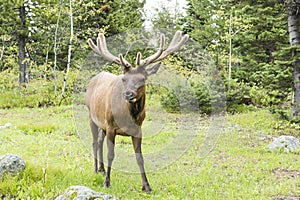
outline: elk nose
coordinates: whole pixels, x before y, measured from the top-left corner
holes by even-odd
[[[133,92],[129,91],[126,91],[124,94],[124,96],[125,100],[129,100],[133,99],[133,95],[134,97]]]

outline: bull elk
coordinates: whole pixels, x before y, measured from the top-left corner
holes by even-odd
[[[108,166],[105,180],[103,184],[106,188],[110,186],[110,179],[112,163],[114,158],[114,148],[116,135],[131,136],[136,158],[140,171],[142,179],[142,190],[149,192],[151,188],[147,179],[144,167],[144,163],[141,146],[142,140],[142,133],[141,126],[145,117],[145,94],[146,89],[145,82],[147,77],[157,72],[161,63],[157,63],[172,53],[180,49],[188,39],[188,35],[182,36],[181,32],[177,30],[168,48],[164,51],[165,36],[161,33],[159,50],[157,52],[145,59],[142,59],[142,54],[138,52],[136,58],[136,67],[134,68],[121,54],[117,57],[111,54],[107,48],[105,36],[101,33],[98,36],[96,45],[90,38],[88,41],[89,45],[95,53],[101,55],[107,60],[121,66],[123,74],[118,76],[107,72],[102,72],[92,78],[87,86],[86,97],[86,102],[89,112],[90,126],[93,137],[94,168],[95,172],[101,172],[105,174],[105,170],[103,160],[103,142],[106,135],[107,139],[107,147],[108,151],[107,156]],[[156,64],[149,66],[155,62]]]

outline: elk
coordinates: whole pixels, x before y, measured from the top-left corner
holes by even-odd
[[[92,78],[87,86],[86,95],[86,102],[89,112],[89,116],[90,126],[93,138],[94,171],[99,172],[105,173],[103,158],[103,144],[105,136],[107,137],[107,169],[105,181],[103,182],[104,187],[109,187],[112,163],[115,155],[114,151],[115,139],[116,135],[131,136],[137,163],[140,170],[142,181],[142,190],[148,192],[152,191],[147,179],[144,167],[144,161],[141,148],[142,140],[142,132],[141,128],[145,115],[145,109],[146,89],[145,82],[148,76],[156,73],[161,65],[160,61],[181,48],[188,39],[188,35],[182,36],[182,31],[177,31],[172,39],[168,48],[164,51],[165,37],[162,33],[160,39],[160,46],[156,53],[142,60],[142,54],[138,52],[136,58],[136,67],[134,67],[120,54],[118,57],[113,55],[108,51],[105,36],[101,32],[98,36],[96,45],[91,39],[88,39],[88,44],[94,52],[109,61],[117,64],[121,66],[123,73],[122,75],[116,75],[106,72],[102,72]]]

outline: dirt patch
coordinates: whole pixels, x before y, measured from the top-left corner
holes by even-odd
[[[300,200],[300,196],[278,196],[273,199],[275,200]]]
[[[278,169],[279,170],[274,170],[273,173],[279,178],[285,177],[296,178],[300,178],[300,171],[294,170]],[[300,197],[298,197],[299,199],[300,200]]]

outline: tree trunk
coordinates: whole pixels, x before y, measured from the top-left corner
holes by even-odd
[[[1,62],[4,54],[5,48],[5,35],[2,35],[2,48],[0,56],[0,60]],[[1,70],[1,69],[0,68],[0,70]]]
[[[25,53],[26,37],[24,34],[26,26],[25,23],[26,14],[25,11],[25,6],[21,6],[19,9],[20,24],[19,37],[19,46],[18,44],[19,52],[19,83],[20,85],[26,82],[26,70],[25,57]]]
[[[70,29],[71,27],[70,36],[68,52],[68,58],[67,67],[64,79],[62,91],[62,97],[65,97],[66,84],[71,64],[72,45],[74,35],[73,22],[73,15],[72,4],[72,0],[69,1],[70,15]]]
[[[294,85],[294,89],[293,116],[295,117],[299,116],[300,110],[300,54],[299,50],[300,44],[300,10],[299,12],[300,6],[300,0],[290,0],[287,5],[288,5],[287,9],[288,17],[288,27],[289,31],[290,43],[292,47],[299,47],[297,48],[293,48],[293,69]]]
[[[57,86],[57,71],[56,73],[57,69],[57,43],[58,31],[60,18],[62,10],[62,0],[60,0],[59,9],[59,11],[57,19],[55,31],[54,38],[54,49],[53,47],[54,51],[54,93],[56,96]]]

